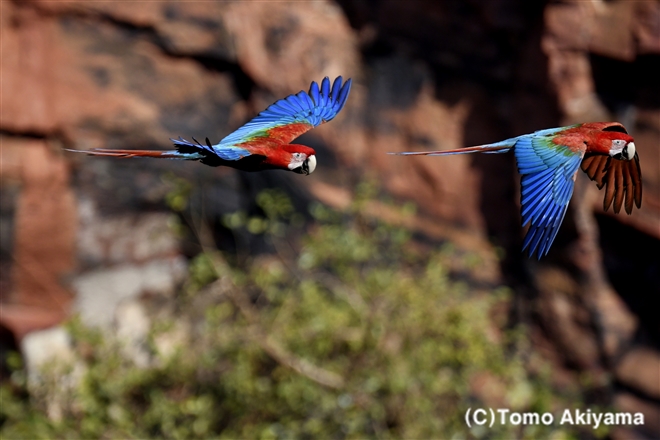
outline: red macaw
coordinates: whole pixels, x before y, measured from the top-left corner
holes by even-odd
[[[618,214],[625,199],[625,209],[628,214],[632,213],[633,203],[640,209],[642,196],[641,169],[633,140],[622,124],[615,122],[595,122],[542,130],[491,144],[454,150],[419,152],[409,152],[389,153],[400,155],[426,155],[437,156],[480,152],[489,153],[505,153],[513,148],[521,180],[522,225],[531,224],[524,240],[523,252],[528,246],[530,258],[536,251],[539,259],[548,253],[565,215],[573,190],[578,168],[582,169],[597,185],[599,189],[606,187],[603,207],[606,211],[613,202],[614,212]]]
[[[214,145],[206,137],[206,146],[194,139],[190,142],[182,138],[171,140],[177,150],[147,150],[95,149],[89,151],[73,150],[68,151],[83,152],[94,156],[163,158],[185,160],[198,160],[204,164],[212,166],[226,166],[246,171],[258,171],[270,169],[281,169],[307,175],[313,172],[316,166],[315,150],[307,146],[289,143],[293,140],[314,127],[333,119],[345,105],[353,81],[349,79],[342,85],[342,76],[335,79],[331,89],[329,78],[324,78],[319,89],[317,82],[312,82],[308,93],[302,91],[275,102],[253,119]]]

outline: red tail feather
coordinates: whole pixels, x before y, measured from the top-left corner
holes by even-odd
[[[472,147],[469,147],[451,150],[428,151],[418,152],[393,152],[387,154],[398,155],[436,155],[440,156],[443,155],[462,154],[478,152],[497,152],[511,149],[511,146],[476,146]]]
[[[175,158],[184,159],[181,154],[174,150],[159,151],[157,150],[132,150],[110,149],[97,149],[85,151],[86,150],[72,150],[68,149],[65,151],[69,151],[83,153],[94,156],[123,157],[121,158],[142,157],[165,158]]]

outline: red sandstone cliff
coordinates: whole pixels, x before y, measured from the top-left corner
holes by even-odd
[[[169,273],[181,263],[182,246],[162,231],[168,220],[162,200],[169,188],[159,176],[169,171],[215,189],[206,213],[216,217],[244,206],[257,189],[274,184],[298,195],[342,207],[360,176],[375,176],[397,200],[414,200],[422,209],[412,227],[429,236],[482,254],[487,262],[485,281],[512,285],[518,294],[516,319],[527,322],[540,351],[557,365],[557,380],[572,380],[583,370],[603,379],[613,373],[617,386],[614,401],[620,409],[647,411],[649,421],[660,414],[660,329],[656,319],[660,286],[660,69],[660,4],[656,2],[562,2],[536,6],[522,0],[479,2],[381,1],[295,3],[212,3],[2,2],[2,39],[0,139],[2,143],[2,261],[2,324],[19,337],[32,330],[59,322],[71,309],[74,288],[136,272],[141,284],[151,289],[172,288],[152,284],[145,272]],[[570,209],[550,256],[539,263],[520,256],[518,181],[512,157],[394,158],[383,154],[388,151],[451,148],[494,141],[543,128],[591,120],[620,120],[636,138],[644,176],[644,207],[630,216],[601,212],[602,195],[586,177],[580,175]],[[336,121],[313,131],[304,140],[319,150],[319,171],[300,185],[300,177],[275,174],[256,176],[187,164],[95,160],[62,153],[62,148],[168,148],[167,138],[182,135],[219,139],[276,98],[307,87],[310,81],[341,74],[356,81],[348,105]],[[498,247],[506,253],[502,263],[497,263]]]

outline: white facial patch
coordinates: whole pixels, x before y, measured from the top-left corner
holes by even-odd
[[[293,152],[291,161],[288,165],[288,169],[292,170],[296,168],[301,167],[304,162],[307,158],[305,154],[301,153],[294,153]]]
[[[288,165],[289,169],[297,173],[307,175],[311,174],[316,168],[316,158],[313,154],[308,157],[303,153],[293,153],[291,161]]]
[[[609,154],[611,155],[609,156],[614,156],[618,154],[621,154],[623,150],[626,145],[626,141],[619,139],[614,139],[616,140],[612,140],[612,142]]]
[[[628,143],[624,140],[616,139],[612,141],[611,147],[609,152],[610,156],[620,160],[632,160],[635,155],[635,151],[636,151],[634,142],[630,142]]]

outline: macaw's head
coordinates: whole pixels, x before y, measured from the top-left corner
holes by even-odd
[[[635,155],[635,144],[632,137],[624,133],[606,133],[606,137],[604,140],[611,156],[615,159],[624,160],[631,160]]]
[[[287,168],[295,173],[307,175],[311,174],[316,169],[316,157],[315,152],[312,148],[302,145],[291,144],[286,146],[285,148],[290,155]]]
[[[635,156],[636,150],[633,137],[629,135],[623,125],[616,123],[611,123],[601,129],[600,135],[603,146],[609,150],[609,155],[614,158],[620,160],[632,160]]]
[[[623,160],[631,160],[634,158],[636,151],[635,145],[632,137],[628,135],[624,134],[620,134],[620,136],[616,137],[611,140],[611,144],[609,152],[610,156],[616,159]]]

